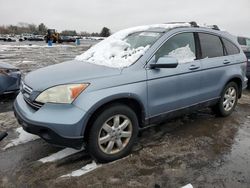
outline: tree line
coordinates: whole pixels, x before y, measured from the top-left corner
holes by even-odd
[[[19,35],[24,33],[28,33],[38,35],[46,35],[48,27],[43,23],[38,24],[40,25],[25,23],[19,23],[16,25],[11,25],[3,26],[5,25],[0,26],[0,34],[12,34]],[[64,30],[59,34],[64,35],[71,36],[75,36],[79,35],[87,37],[93,36],[98,37],[106,37],[110,36],[111,32],[109,28],[105,27],[103,27],[100,33],[96,32],[91,33],[84,31],[78,33],[76,30]]]

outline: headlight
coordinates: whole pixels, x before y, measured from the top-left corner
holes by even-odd
[[[61,85],[50,88],[41,93],[36,99],[37,102],[44,103],[49,103],[47,102],[54,103],[66,103],[68,104],[73,102],[78,96],[81,92],[87,88],[89,84],[87,83],[85,84],[77,84]]]

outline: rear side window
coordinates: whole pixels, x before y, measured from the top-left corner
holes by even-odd
[[[240,53],[240,51],[236,45],[235,45],[231,42],[226,39],[222,38],[222,40],[226,49],[227,55],[231,55]]]
[[[223,46],[219,37],[217,36],[205,33],[199,33],[199,36],[201,48],[202,58],[210,58],[224,56],[224,53]]]

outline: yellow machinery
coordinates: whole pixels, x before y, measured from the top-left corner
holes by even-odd
[[[47,44],[50,39],[53,43],[61,43],[60,38],[60,34],[59,33],[54,30],[56,29],[48,29],[47,31],[47,35],[45,36],[45,40]]]

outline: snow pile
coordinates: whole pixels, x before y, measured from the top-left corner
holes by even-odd
[[[63,178],[64,177],[76,177],[81,176],[100,167],[101,167],[101,165],[97,165],[94,160],[93,162],[92,160],[92,163],[88,164],[80,169],[72,172],[68,174],[60,176]]]
[[[178,48],[170,52],[168,55],[177,59],[179,63],[184,63],[193,61],[196,58],[194,52],[192,52],[192,51],[189,46],[190,45],[186,45],[185,47]]]
[[[4,147],[4,150],[8,148],[22,144],[38,139],[39,137],[35,135],[28,133],[25,131],[24,131],[22,127],[20,127],[16,129],[16,131],[19,135],[18,138],[11,140],[11,142]]]
[[[49,156],[43,158],[37,161],[44,163],[51,162],[53,162],[69,156],[79,152],[82,150],[76,150],[71,148],[67,148],[65,149],[64,149],[60,151]]]
[[[193,188],[192,183],[191,185],[190,183],[186,185],[180,188]]]
[[[178,24],[157,24],[153,25],[141,26],[131,28],[120,31],[112,35],[106,39],[99,43],[94,46],[81,55],[76,57],[76,60],[83,61],[91,63],[110,67],[119,68],[127,67],[134,63],[134,62],[144,54],[149,47],[150,46],[143,47],[139,47],[135,49],[131,49],[129,44],[125,41],[124,40],[127,36],[133,33],[140,32],[156,28],[161,28],[170,29],[176,27],[186,26],[190,26],[190,24],[186,23],[180,24],[176,23]]]

